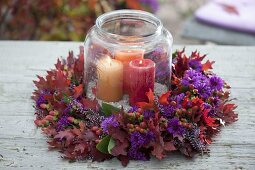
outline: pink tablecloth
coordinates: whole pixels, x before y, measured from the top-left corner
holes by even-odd
[[[199,21],[222,27],[245,32],[255,33],[255,0],[212,0],[207,3],[207,4],[203,6],[195,12],[195,16]]]

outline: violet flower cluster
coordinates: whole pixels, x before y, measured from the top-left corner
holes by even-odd
[[[101,129],[102,127],[103,132],[108,133],[109,133],[108,128],[110,127],[114,127],[115,128],[119,126],[119,124],[115,119],[114,115],[111,115],[111,116],[104,119],[101,124]]]
[[[137,160],[147,160],[149,159],[149,155],[146,155],[146,153],[142,152],[143,147],[144,147],[149,144],[149,143],[155,139],[155,135],[150,131],[149,131],[146,133],[135,132],[131,133],[130,138],[131,146],[128,152],[128,156],[132,159]]]
[[[186,71],[183,78],[181,82],[182,85],[185,86],[189,87],[190,85],[194,86],[194,88],[198,90],[198,94],[203,98],[205,99],[212,95],[212,92],[215,90],[221,90],[223,87],[223,80],[220,78],[214,75],[208,79],[207,77],[200,72],[192,69],[188,69],[190,70],[186,70]]]

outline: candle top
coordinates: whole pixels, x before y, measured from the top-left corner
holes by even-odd
[[[143,69],[144,68],[148,68],[155,67],[155,62],[149,59],[134,59],[136,60],[132,60],[129,64],[129,66],[135,68],[139,68]]]
[[[123,69],[123,65],[122,62],[119,61],[114,59],[110,59],[112,58],[108,56],[105,57],[99,60],[97,66],[99,70],[104,70],[113,71]]]
[[[127,49],[123,50],[119,50],[115,51],[115,57],[116,59],[124,62],[128,62],[134,59],[142,59],[144,54],[144,50],[140,49]]]

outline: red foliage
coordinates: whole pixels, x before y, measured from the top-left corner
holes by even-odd
[[[169,104],[168,99],[169,95],[170,97],[171,91],[166,92],[164,95],[163,93],[159,99],[159,103],[165,105]]]
[[[189,60],[187,56],[184,53],[184,48],[182,51],[178,51],[176,54],[176,59],[177,61],[175,65],[175,75],[178,77],[182,77],[185,71],[188,70],[189,66],[188,68],[188,60]]]
[[[238,119],[238,115],[234,110],[238,107],[234,104],[226,103],[228,104],[222,104],[220,107],[221,112],[219,114],[221,117],[226,123],[226,124],[230,124],[234,122]]]
[[[139,102],[138,101],[137,106],[144,109],[153,109],[154,107],[154,94],[150,88],[149,92],[146,93],[147,96],[149,101],[148,103],[146,102]]]
[[[136,139],[131,140],[131,137],[134,132],[139,135],[142,139],[138,137],[137,151],[146,157],[152,155],[159,159],[166,157],[167,153],[176,150],[191,158],[197,152],[203,153],[207,151],[206,146],[212,142],[212,137],[219,132],[222,125],[232,123],[237,120],[238,115],[234,111],[237,105],[229,103],[229,92],[224,89],[215,91],[206,99],[202,98],[193,86],[185,87],[180,83],[184,73],[189,68],[188,61],[193,59],[201,62],[206,55],[200,55],[196,50],[189,58],[184,54],[184,50],[176,53],[176,57],[174,63],[173,86],[171,90],[159,96],[154,95],[151,89],[146,94],[148,97],[148,102],[137,102],[138,108],[131,108],[135,110],[128,113],[124,111],[124,108],[113,111],[108,124],[114,123],[116,126],[108,126],[106,131],[104,126],[100,127],[100,123],[96,124],[95,121],[100,119],[103,106],[100,106],[96,99],[92,100],[88,99],[83,91],[83,87],[84,55],[83,48],[80,48],[80,53],[76,59],[71,51],[66,60],[58,60],[55,65],[56,69],[47,72],[46,78],[38,76],[38,80],[34,82],[37,88],[33,93],[32,97],[36,104],[36,116],[35,125],[42,128],[43,133],[47,135],[49,139],[48,143],[50,149],[58,149],[63,153],[63,157],[71,160],[75,160],[92,158],[93,161],[102,161],[116,157],[120,160],[123,166],[127,165],[130,159],[129,150],[131,150]],[[203,66],[202,74],[210,78],[212,73],[206,71],[211,68],[212,62],[207,61]],[[100,152],[98,148],[98,143],[103,145],[104,153]],[[145,135],[151,135],[149,143],[142,140],[148,136]],[[213,100],[217,98],[219,105],[214,105]],[[213,105],[216,111],[212,114],[210,109]],[[103,120],[108,120],[105,115]],[[105,139],[106,143],[101,142]],[[142,142],[144,146],[140,146]]]
[[[207,71],[208,69],[212,69],[212,65],[216,62],[212,61],[211,63],[208,59],[205,64],[202,65],[202,69],[203,71]]]

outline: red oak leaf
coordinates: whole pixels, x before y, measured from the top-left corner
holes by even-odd
[[[74,54],[73,56],[73,51],[69,51],[69,54],[66,60],[67,61],[67,65],[70,69],[71,68],[75,61]]]
[[[63,70],[64,67],[59,59],[58,59],[56,64],[55,65],[56,69],[59,70]]]
[[[124,141],[125,143],[125,138],[127,137],[127,133],[124,131],[120,129],[112,127],[110,127],[108,128],[109,134],[113,139],[116,139],[123,143]]]
[[[164,147],[160,145],[162,144],[156,143],[155,143],[153,147],[153,149],[151,153],[153,155],[160,160],[164,158],[165,157],[167,156],[164,154]]]
[[[172,74],[172,78],[171,83],[174,85],[179,85],[181,80],[180,81],[180,77],[179,79],[175,74]]]
[[[96,161],[101,162],[108,159],[112,158],[112,155],[108,154],[105,154],[96,149],[96,146],[92,145],[90,147],[91,149],[92,161]]]
[[[175,64],[175,68],[176,72],[175,73],[177,77],[182,77],[185,71],[188,70],[189,67],[188,64],[189,59],[188,58],[185,54],[183,56],[183,53],[184,51],[180,52],[178,52],[177,55],[177,63]]]
[[[74,67],[74,71],[75,73],[79,73],[80,74],[79,76],[83,75],[84,67],[84,47],[82,46],[80,46],[80,54],[78,55],[78,59],[76,59]]]
[[[81,136],[82,134],[80,129],[74,128],[75,129],[71,129],[72,133],[76,135],[77,136]]]
[[[222,118],[226,123],[227,124],[233,123],[234,122],[238,120],[238,114],[235,113],[234,110],[235,109],[238,107],[234,104],[224,104],[220,106],[220,107],[222,111]]]
[[[207,59],[206,63],[202,64],[202,70],[204,71],[208,71],[206,70],[212,69],[212,65],[216,62],[214,61],[212,61],[212,62],[208,60]]]
[[[128,140],[126,139],[122,142],[118,141],[120,140],[115,140],[115,145],[113,149],[112,147],[111,154],[114,156],[123,155],[127,155],[127,148],[129,145]]]
[[[193,157],[194,152],[193,154],[192,150],[193,152],[192,146],[188,143],[184,143],[182,147],[178,149],[181,151],[180,152],[187,156],[188,157]]]
[[[86,130],[84,133],[84,137],[86,141],[96,141],[94,140],[98,139],[98,137],[95,133],[90,130]]]
[[[168,151],[172,151],[177,150],[173,143],[171,142],[165,142],[164,145],[164,150]]]
[[[54,138],[54,139],[58,139],[62,140],[65,139],[65,146],[69,146],[72,142],[74,140],[75,136],[71,131],[72,130],[64,130],[66,131],[62,131],[58,132],[58,133]]]
[[[118,157],[116,158],[120,160],[122,165],[125,167],[126,167],[129,162],[129,160],[128,156],[122,155],[118,155],[120,156],[116,156]]]
[[[203,126],[200,126],[199,129],[200,129],[200,133],[199,136],[200,140],[204,141],[206,144],[211,144],[212,143],[211,138],[210,138],[205,134],[207,134],[206,129],[207,131],[207,127]]]
[[[171,91],[167,91],[169,92],[162,94],[160,98],[159,99],[159,103],[165,105],[169,104],[168,99],[171,93]]]
[[[45,128],[42,128],[43,134],[44,132],[47,136],[52,137],[56,135],[57,133],[55,129],[56,128],[51,127],[53,126],[49,126]]]
[[[236,108],[237,106],[234,104],[225,104],[223,108],[223,112],[225,113],[230,112]]]
[[[98,111],[100,107],[97,100],[96,99],[92,100],[90,100],[86,98],[82,98],[82,104],[86,107],[91,109],[95,111]]]
[[[61,149],[63,147],[61,143],[62,142],[59,142],[53,139],[54,140],[50,140],[46,142],[49,144],[49,149],[54,149],[58,148]]]
[[[203,55],[201,56],[199,52],[197,50],[193,52],[192,51],[190,58],[200,61],[202,61],[206,56],[207,55]]]
[[[81,153],[88,152],[88,145],[85,143],[80,143],[76,145],[75,146],[74,151],[77,152]]]
[[[211,127],[216,127],[220,125],[215,123],[216,119],[209,116],[208,114],[210,110],[209,109],[205,109],[203,112],[203,119],[207,125]]]

